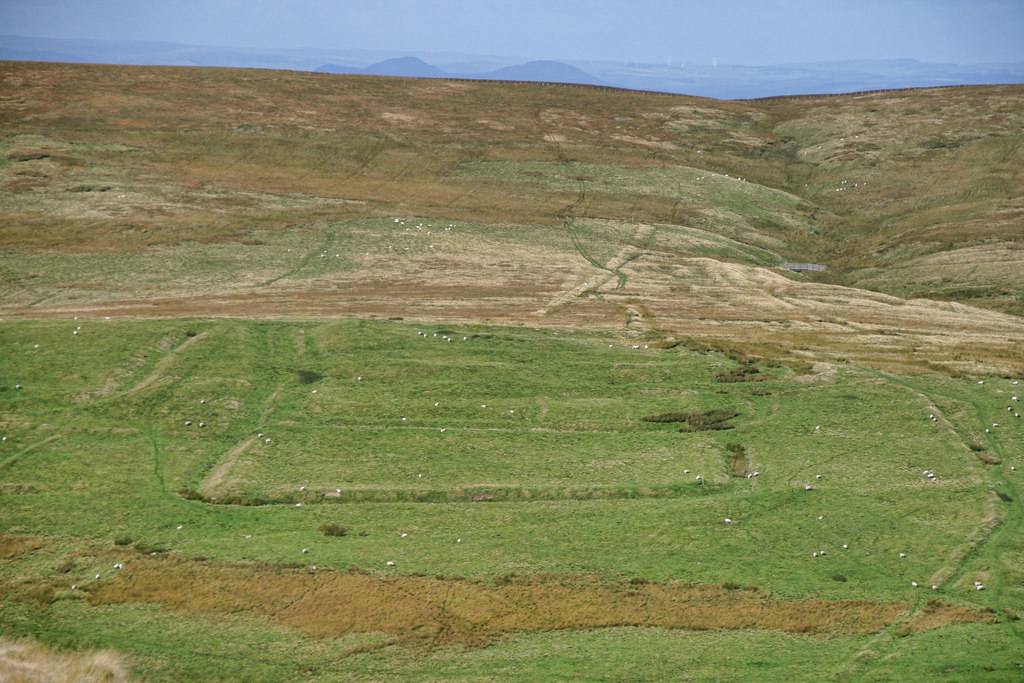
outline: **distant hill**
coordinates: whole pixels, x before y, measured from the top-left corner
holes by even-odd
[[[480,79],[574,83],[598,85],[609,85],[599,79],[574,66],[560,62],[547,60],[539,60],[519,65],[501,68],[475,77]]]
[[[858,60],[755,66],[720,64],[648,64],[636,62],[584,61],[529,61],[521,58],[442,53],[411,56],[399,52],[317,48],[287,49],[265,49],[198,46],[172,43],[129,41],[66,40],[0,35],[0,59],[19,61],[42,61],[117,64],[241,67],[414,77],[450,77],[489,80],[512,80],[592,84],[727,99],[742,99],[787,95],[852,92],[880,89],[951,85],[1024,83],[1024,63],[959,65],[925,63],[910,59],[886,60]]]
[[[371,65],[365,68],[347,67],[335,64],[326,64],[316,68],[317,72],[341,74],[359,74],[404,77],[433,78],[449,77],[450,75],[440,69],[425,62],[415,57],[408,56],[404,57],[388,59]]]

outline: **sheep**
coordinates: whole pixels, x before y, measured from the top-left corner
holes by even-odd
[[[387,566],[391,567],[395,566],[395,562],[393,561],[387,561]]]
[[[911,581],[911,585],[916,588],[918,585],[916,581]]]
[[[899,557],[902,558],[906,558],[907,556],[906,554],[901,552],[900,554],[899,552]]]
[[[931,588],[933,590],[937,590],[938,588],[938,586],[936,585],[932,585]]]
[[[308,548],[304,548],[300,551],[304,554],[308,553]]]

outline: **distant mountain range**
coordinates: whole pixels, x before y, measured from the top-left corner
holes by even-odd
[[[363,69],[330,64],[318,67],[315,71],[340,74],[361,74],[432,78],[465,78],[483,80],[533,81],[598,85],[610,85],[574,66],[562,62],[546,60],[533,61],[517,65],[503,67],[481,73],[464,73],[444,71],[417,58],[408,56],[381,61]]]
[[[951,85],[1024,83],[1024,63],[963,65],[926,63],[913,60],[856,60],[762,66],[622,63],[606,61],[526,61],[518,58],[441,53],[415,57],[396,52],[314,48],[290,49],[265,49],[197,46],[160,42],[71,40],[0,35],[0,60],[152,65],[240,67],[430,78],[458,78],[576,83],[695,95],[720,99],[737,99],[785,95],[850,92],[879,89]]]

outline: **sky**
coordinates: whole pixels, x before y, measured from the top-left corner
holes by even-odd
[[[650,63],[763,65],[853,59],[915,59],[926,62],[970,64],[1024,62],[1024,0],[545,0],[0,0],[0,33],[34,37],[86,39],[163,41],[209,46],[400,51],[412,55],[448,53],[521,57],[531,59],[637,61]]]

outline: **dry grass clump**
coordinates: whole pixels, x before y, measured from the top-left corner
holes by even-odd
[[[14,640],[0,637],[0,680],[11,683],[113,683],[130,680],[127,668],[118,654],[109,650],[69,652],[61,652],[50,649],[29,638]]]
[[[127,567],[116,579],[91,591],[88,598],[94,605],[133,602],[160,602],[170,609],[211,614],[241,611],[259,615],[317,637],[348,633],[387,633],[406,645],[434,647],[449,644],[484,646],[509,633],[622,626],[643,626],[697,630],[756,629],[827,635],[876,633],[893,621],[907,606],[900,602],[840,601],[780,602],[754,587],[748,588],[626,581],[614,582],[587,575],[506,575],[493,583],[455,578],[385,575],[366,571],[342,572],[190,562],[175,558],[146,560]]]

